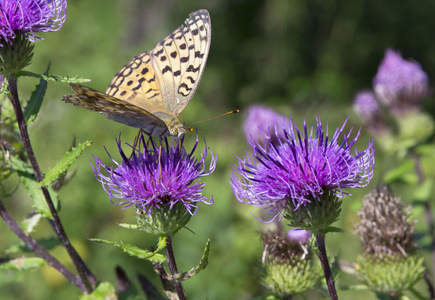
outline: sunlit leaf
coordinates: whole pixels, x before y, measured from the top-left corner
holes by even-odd
[[[37,257],[23,257],[25,258],[20,258],[11,260],[0,264],[0,270],[12,270],[21,271],[30,270],[34,270],[47,265],[47,263],[44,259]]]
[[[27,124],[34,121],[40,109],[47,87],[47,81],[43,79],[41,79],[35,90],[32,93],[30,98],[24,111],[24,117]],[[45,77],[46,75],[47,77],[50,66],[50,63],[49,63],[45,72],[44,73]]]
[[[71,151],[66,153],[64,157],[52,168],[45,174],[45,179],[39,184],[43,186],[48,186],[56,180],[61,174],[65,173],[70,166],[75,162],[85,149],[91,145],[92,143],[88,141],[84,141],[86,142],[81,143],[76,147],[71,150]]]
[[[65,76],[47,75],[39,74],[27,71],[19,71],[16,76],[19,77],[25,76],[26,77],[32,77],[42,79],[47,81],[51,81],[67,83],[82,83],[92,81],[89,79],[83,78],[75,76],[73,77],[69,76]]]
[[[29,216],[21,222],[21,226],[23,230],[27,233],[31,233],[36,225],[38,224],[42,216],[42,215],[38,213],[34,213]]]
[[[116,293],[115,289],[111,283],[107,282],[103,282],[99,283],[96,289],[89,295],[82,295],[79,300],[114,300],[118,299]]]
[[[144,259],[148,260],[152,262],[162,263],[166,261],[166,257],[163,255],[157,253],[158,251],[153,252],[146,250],[140,248],[132,245],[126,244],[122,242],[117,242],[100,239],[89,239],[89,240],[101,243],[106,243],[120,248],[125,252],[130,255],[136,257],[140,259]]]
[[[178,279],[186,280],[198,274],[200,271],[205,269],[208,264],[208,259],[210,248],[210,239],[208,239],[201,259],[197,266],[186,272],[184,272],[175,276],[174,277]]]

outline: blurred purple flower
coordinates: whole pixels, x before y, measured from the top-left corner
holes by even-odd
[[[301,243],[309,243],[311,239],[311,232],[306,230],[298,229],[292,229],[287,232],[287,239],[292,242]]]
[[[67,0],[0,0],[0,38],[10,44],[12,44],[12,40],[15,39],[17,34],[25,36],[29,41],[34,42],[36,37],[33,32],[43,32],[56,31],[60,29],[66,18]],[[3,41],[0,41],[0,46],[3,46]]]
[[[384,104],[394,113],[401,114],[419,107],[421,99],[428,95],[428,88],[429,80],[427,75],[422,69],[420,64],[416,62],[404,60],[398,52],[389,49],[386,50],[384,58],[379,67],[376,75],[373,81],[373,87],[377,97]]]
[[[207,200],[201,192],[206,183],[200,183],[198,178],[209,175],[216,169],[216,158],[211,152],[211,162],[208,170],[206,170],[207,145],[199,160],[193,156],[198,144],[198,136],[191,152],[187,153],[183,145],[183,139],[178,143],[173,144],[165,138],[162,146],[157,146],[151,138],[149,146],[142,133],[134,151],[129,159],[121,147],[121,140],[116,140],[120,154],[123,159],[122,163],[118,163],[109,156],[116,165],[111,167],[105,165],[98,157],[94,157],[96,161],[94,169],[95,176],[103,185],[104,190],[109,194],[112,203],[129,207],[133,205],[143,208],[144,212],[150,214],[154,208],[158,209],[165,205],[170,209],[178,202],[182,202],[191,215],[195,215],[199,202],[213,204],[213,199]],[[124,198],[120,203],[113,202],[111,198]],[[107,175],[103,175],[103,169]]]
[[[345,188],[354,188],[366,186],[373,176],[374,162],[374,155],[373,142],[369,142],[368,148],[361,152],[355,151],[355,155],[351,155],[351,149],[360,135],[360,130],[354,139],[350,139],[352,128],[339,145],[338,138],[343,132],[346,121],[342,127],[336,130],[331,140],[329,140],[328,129],[324,133],[320,119],[317,119],[317,127],[313,137],[313,127],[309,134],[306,123],[304,123],[304,132],[300,132],[296,127],[292,119],[283,126],[284,134],[279,136],[278,143],[274,144],[270,138],[266,138],[266,143],[263,148],[258,142],[250,140],[253,155],[246,154],[246,159],[238,158],[240,164],[233,168],[230,184],[237,199],[242,202],[266,208],[277,216],[289,208],[288,204],[293,203],[292,209],[297,209],[301,206],[314,200],[321,200],[323,194],[327,195],[331,193],[341,198],[344,194],[349,195],[341,190]]]
[[[258,105],[249,106],[248,115],[243,125],[245,136],[247,140],[253,139],[258,142],[263,142],[265,139],[265,134],[270,135],[272,139],[276,140],[276,134],[281,134],[284,132],[282,130],[285,118],[277,113],[272,109],[264,106]]]
[[[389,129],[386,124],[382,114],[381,108],[374,95],[372,91],[366,90],[358,93],[354,100],[354,108],[365,124],[368,128],[370,132],[374,134],[378,134]]]

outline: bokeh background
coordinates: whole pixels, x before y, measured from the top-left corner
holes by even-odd
[[[217,170],[206,178],[205,195],[214,197],[215,202],[212,206],[203,205],[188,225],[191,231],[183,230],[174,239],[175,253],[180,269],[187,270],[198,263],[207,238],[211,238],[210,265],[197,276],[186,282],[185,287],[190,299],[246,299],[266,293],[253,275],[261,259],[262,250],[259,233],[267,228],[250,214],[260,214],[255,208],[236,202],[229,184],[232,164],[237,162],[235,155],[242,156],[248,147],[241,129],[248,107],[253,104],[263,104],[271,107],[281,114],[291,114],[297,125],[302,126],[304,118],[309,125],[315,125],[315,118],[320,117],[333,130],[349,118],[347,128],[363,126],[352,109],[353,96],[361,89],[369,88],[386,49],[390,47],[401,51],[405,58],[412,58],[421,63],[431,79],[435,75],[434,1],[424,0],[416,1],[276,0],[259,1],[139,0],[73,0],[68,2],[67,19],[61,31],[39,35],[45,38],[36,42],[33,64],[26,69],[41,74],[51,60],[51,74],[77,76],[93,79],[87,86],[104,91],[115,73],[132,57],[155,46],[160,40],[184,22],[189,13],[201,8],[209,10],[212,22],[212,43],[204,75],[194,98],[180,118],[187,124],[238,108],[242,113],[196,124],[199,134],[218,158]],[[102,115],[61,102],[62,96],[72,92],[67,84],[50,82],[43,106],[36,122],[30,125],[32,143],[42,170],[48,170],[69,148],[74,137],[80,142],[88,140],[93,142],[71,169],[77,171],[74,179],[60,191],[62,210],[60,214],[69,237],[99,281],[115,282],[114,266],[121,265],[133,281],[137,272],[144,274],[160,288],[160,283],[148,262],[129,257],[117,248],[90,242],[88,238],[118,240],[146,248],[153,246],[158,242],[154,236],[118,227],[117,223],[134,222],[134,211],[113,205],[95,178],[89,162],[95,155],[110,163],[104,147],[118,160],[115,138],[121,133],[124,141],[132,143],[138,130],[108,120]],[[11,283],[9,279],[18,274],[1,274],[0,289],[2,299],[76,299],[81,293],[53,269],[46,268],[41,271],[23,273],[21,283]],[[358,208],[364,195],[398,162],[377,150],[375,176],[370,187],[354,191],[353,196],[344,198],[342,217],[336,226],[343,229],[345,233],[326,236],[330,256],[353,262],[360,251],[359,239],[352,234]],[[18,186],[19,179],[13,177],[2,184],[5,193],[16,192],[5,200],[7,208],[19,221],[30,211],[31,202]],[[351,291],[348,286],[359,283],[354,276],[343,274],[336,280],[340,299],[376,299],[370,291]],[[0,252],[19,240],[0,221]],[[28,98],[38,80],[20,78],[19,83],[22,99]],[[34,236],[40,238],[52,236],[50,227],[42,221]],[[410,191],[398,184],[392,188],[407,203]],[[365,129],[357,145],[361,149],[367,146],[370,137]],[[51,251],[63,261],[68,261],[66,253],[60,247]],[[434,112],[434,102],[426,101],[424,105],[428,112]],[[321,299],[320,293],[307,293],[308,299]],[[417,225],[419,232],[424,233],[426,228],[422,219]],[[186,146],[193,145],[194,134],[187,135]],[[424,295],[425,287],[420,283],[417,287]]]

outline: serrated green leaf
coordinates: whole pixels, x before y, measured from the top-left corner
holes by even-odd
[[[107,282],[103,282],[99,283],[96,289],[89,295],[82,295],[79,300],[114,300],[118,299],[116,293],[115,289],[111,283]]]
[[[148,260],[152,262],[162,263],[166,261],[166,257],[163,255],[157,253],[157,251],[153,252],[146,250],[140,248],[132,245],[126,244],[122,242],[117,242],[100,239],[89,239],[89,240],[101,243],[106,243],[120,248],[125,252],[130,255],[136,257],[140,259],[144,259]]]
[[[0,269],[3,270],[12,270],[19,271],[34,270],[47,265],[47,263],[44,259],[37,257],[23,257],[25,258],[20,258],[8,261],[0,264]]]
[[[76,147],[71,150],[71,151],[66,153],[64,157],[52,168],[46,173],[44,180],[39,184],[42,186],[48,186],[56,180],[61,174],[65,173],[70,166],[75,162],[85,149],[91,145],[92,143],[88,141],[84,141],[86,142],[81,143]]]
[[[207,242],[201,259],[197,266],[186,272],[181,273],[174,276],[176,279],[180,279],[184,281],[198,274],[200,271],[205,269],[208,264],[208,260],[210,248],[210,237]]]
[[[92,81],[89,79],[83,78],[75,76],[73,77],[69,76],[65,76],[47,75],[39,74],[27,71],[21,71],[16,74],[17,78],[20,77],[24,76],[28,77],[32,77],[45,80],[47,81],[51,81],[67,83],[82,83]]]
[[[30,98],[24,111],[24,117],[27,125],[28,124],[34,121],[40,109],[47,87],[47,81],[43,79],[41,79],[35,90],[32,93]],[[50,66],[50,63],[49,63],[45,72],[44,73],[45,77],[46,75],[47,77]]]
[[[38,182],[33,177],[23,176],[19,173],[21,181],[22,181],[23,185],[28,192],[29,196],[33,199],[33,206],[36,210],[39,213],[46,218],[52,219],[51,213],[46,202],[44,195]],[[60,211],[60,202],[57,194],[51,186],[47,187],[47,188],[56,211]]]
[[[33,174],[33,170],[31,166],[26,162],[22,160],[17,157],[13,156],[11,156],[9,160],[11,164],[13,169],[18,172],[24,173],[29,175],[29,176]]]
[[[42,215],[38,213],[35,213],[27,217],[21,222],[21,226],[24,231],[28,234],[32,232],[34,228],[39,222],[42,216]]]
[[[117,225],[123,228],[132,229],[138,229],[138,225],[134,224],[120,223],[117,224]]]
[[[50,250],[61,244],[59,239],[58,238],[50,237],[52,238],[40,239],[36,242],[46,250]],[[19,244],[12,246],[5,250],[6,255],[7,254],[13,254],[29,252],[34,252],[28,248],[25,244],[24,242],[19,243]]]
[[[38,182],[37,182],[32,169],[29,164],[15,157],[11,157],[10,160],[12,166],[17,172],[22,182],[24,187],[33,201],[33,205],[37,212],[43,216],[51,219],[51,214],[45,200],[45,198]],[[48,189],[50,195],[54,206],[57,212],[60,210],[60,203],[58,195],[50,185]]]

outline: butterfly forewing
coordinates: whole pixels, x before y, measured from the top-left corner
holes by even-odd
[[[181,26],[159,43],[151,53],[152,61],[162,94],[165,107],[178,117],[191,100],[196,90],[203,73],[208,55],[211,39],[211,26],[209,13],[205,10],[199,10],[190,14],[185,23],[187,27]]]
[[[129,62],[116,74],[106,91],[107,94],[126,101],[147,110],[152,113],[165,107],[162,98],[158,81],[156,79],[154,70],[151,61],[151,57],[149,51],[143,53],[136,56]]]

